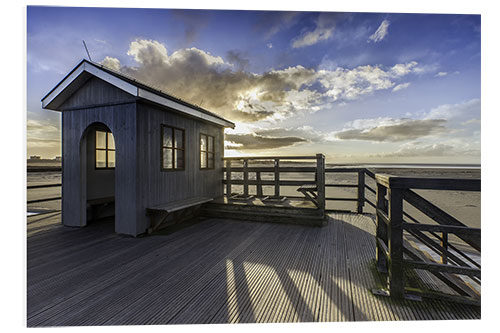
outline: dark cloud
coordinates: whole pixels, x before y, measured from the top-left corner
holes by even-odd
[[[343,140],[351,140],[384,141],[390,141],[394,142],[399,141],[411,140],[430,135],[442,133],[447,130],[445,126],[446,120],[441,119],[410,120],[406,119],[399,124],[379,126],[367,129],[353,129],[345,130],[336,134],[336,138]]]
[[[250,150],[259,149],[261,150],[266,149],[272,149],[284,147],[291,146],[295,144],[308,141],[303,138],[290,136],[288,137],[275,137],[263,136],[255,134],[225,134],[225,140],[234,144],[225,146],[226,149]]]
[[[235,65],[236,66],[238,70],[244,70],[248,67],[250,63],[249,59],[245,58],[241,52],[237,50],[231,50],[226,53],[226,57],[227,61]]]
[[[185,28],[184,33],[184,41],[187,46],[196,40],[200,31],[208,24],[211,13],[210,11],[198,10],[172,10],[172,14],[175,19],[182,22]]]

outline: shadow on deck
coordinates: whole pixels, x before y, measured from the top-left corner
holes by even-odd
[[[28,237],[27,326],[123,325],[258,322],[284,322],[479,319],[481,308],[441,301],[425,302],[400,301],[374,296],[370,290],[381,285],[374,268],[375,248],[374,237],[375,227],[371,217],[357,214],[329,214],[326,227],[319,228],[295,225],[238,222],[226,219],[209,218],[171,234],[134,238],[114,235],[112,221],[97,223],[81,229],[64,227],[60,224],[60,213],[28,217],[27,233]]]

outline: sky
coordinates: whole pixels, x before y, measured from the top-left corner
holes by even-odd
[[[454,163],[479,164],[481,160],[481,16],[460,14],[414,14],[380,13],[194,10],[46,7],[28,6],[27,11],[27,154],[51,158],[61,154],[60,113],[42,109],[40,100],[86,55],[82,40],[86,42],[93,60],[216,113],[236,123],[235,129],[225,129],[225,155],[306,155],[324,153],[329,163]]]

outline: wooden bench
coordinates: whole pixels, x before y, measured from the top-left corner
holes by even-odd
[[[114,206],[110,206],[115,202],[115,196],[108,196],[110,197],[105,197],[87,200],[87,207],[89,210],[90,216],[87,218],[94,220],[104,217],[113,216],[114,214]]]
[[[115,201],[115,197],[113,196],[108,196],[110,197],[106,197],[100,198],[87,200],[87,204],[91,206],[95,205],[99,205],[112,203]]]
[[[172,213],[204,204],[213,200],[213,198],[205,197],[196,197],[178,201],[177,201],[155,206],[150,208],[146,208],[146,215],[151,218],[151,225],[148,229],[149,234],[156,230],[159,226],[163,224]]]
[[[317,206],[318,206],[317,197],[318,197],[317,192],[317,185],[315,184],[306,184],[301,186],[296,190],[299,192],[303,194],[306,198],[310,200]]]

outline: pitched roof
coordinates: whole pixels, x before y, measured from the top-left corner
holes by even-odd
[[[92,76],[97,77],[134,96],[138,99],[149,101],[175,110],[181,113],[200,119],[225,127],[229,127],[234,128],[234,124],[218,115],[199,106],[190,103],[147,85],[135,79],[118,72],[110,69],[100,64],[83,59],[76,67],[72,70],[45,96],[41,100],[43,109],[58,110],[63,102],[77,90]]]

